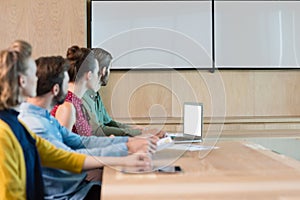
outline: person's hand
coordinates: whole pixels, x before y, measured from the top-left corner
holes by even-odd
[[[149,136],[148,135],[148,139],[151,143],[151,144],[155,145],[156,148],[157,145],[157,141],[158,143],[159,139],[157,136],[153,135]]]
[[[158,138],[156,137],[143,138],[139,137],[135,137],[133,138],[128,138],[128,142],[125,144],[127,144],[128,152],[131,153],[141,152],[146,153],[154,154],[156,150],[156,144],[158,140]]]
[[[144,129],[142,132],[142,136],[146,136],[153,135],[159,137],[157,138],[161,138],[165,137],[166,133],[165,131],[156,129]]]
[[[139,152],[135,153],[126,157],[125,156],[124,162],[124,166],[131,167],[148,167],[152,165],[152,160],[149,154],[145,153],[144,153]]]

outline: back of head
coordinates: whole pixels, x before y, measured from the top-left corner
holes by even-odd
[[[41,96],[51,91],[54,85],[58,84],[61,89],[64,78],[64,73],[69,69],[70,65],[68,61],[61,56],[54,56],[50,57],[41,57],[36,60],[37,70],[38,83],[37,86],[37,96]]]
[[[17,105],[20,103],[18,99],[19,99],[19,78],[20,74],[26,74],[28,67],[26,64],[26,59],[28,58],[16,51],[4,50],[0,52],[0,110],[7,109],[8,109]]]
[[[86,48],[81,48],[75,45],[67,49],[67,58],[70,63],[70,68],[68,71],[70,79],[70,82],[75,82],[76,79],[81,79],[86,72],[92,71],[95,69],[96,63],[96,59],[94,54],[90,49]]]
[[[30,57],[32,53],[32,47],[28,42],[21,40],[15,40],[12,44],[10,48],[15,51],[16,51],[23,55],[22,56],[26,57]]]
[[[106,67],[105,73],[101,78],[101,84],[102,86],[106,86],[108,82],[109,78],[110,70],[110,64],[112,59],[112,55],[110,53],[103,49],[99,48],[93,48],[92,51],[93,51],[98,62],[99,68],[100,72],[101,71]]]
[[[110,66],[111,60],[113,59],[111,54],[105,50],[101,48],[92,48],[92,52],[94,53],[99,65],[100,70],[105,67],[109,68]]]

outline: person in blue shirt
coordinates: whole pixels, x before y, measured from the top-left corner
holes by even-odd
[[[58,147],[68,151],[74,151],[95,156],[124,156],[136,152],[141,152],[154,153],[155,151],[157,138],[153,137],[151,139],[141,138],[115,137],[114,138],[90,136],[81,136],[70,131],[66,128],[60,125],[59,123],[49,112],[54,105],[63,103],[68,89],[68,71],[69,64],[64,58],[60,56],[54,57],[42,57],[36,60],[38,81],[37,86],[37,96],[32,98],[28,98],[27,102],[21,104],[19,118],[33,131],[38,135],[46,139]],[[77,175],[61,170],[46,168],[42,169],[45,186],[45,199],[58,199],[64,197],[68,197],[68,199],[82,199],[86,193],[89,187],[90,181],[96,180],[100,180],[100,170],[91,171]]]

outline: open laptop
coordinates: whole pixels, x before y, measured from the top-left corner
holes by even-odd
[[[202,138],[203,120],[203,104],[201,103],[189,102],[185,102],[183,108],[183,133],[168,133],[168,135],[172,138],[175,143],[179,143],[198,142],[202,142]]]

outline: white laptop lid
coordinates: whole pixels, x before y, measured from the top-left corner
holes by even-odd
[[[186,135],[194,136],[198,136],[202,137],[203,121],[203,105],[202,103],[186,102],[184,104],[183,127],[183,133]]]

